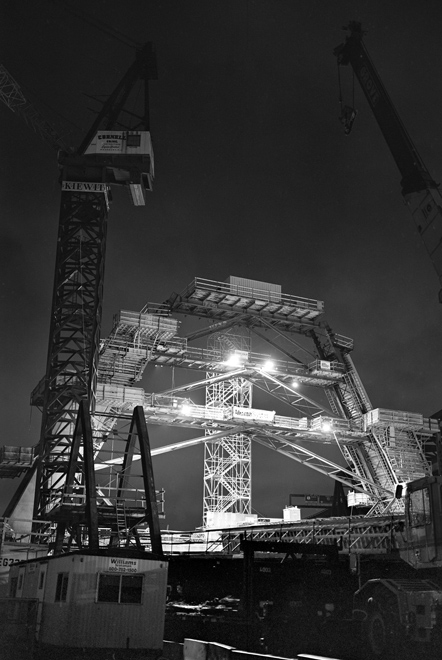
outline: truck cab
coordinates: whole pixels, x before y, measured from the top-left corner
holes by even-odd
[[[442,589],[435,583],[429,580],[413,579],[388,579],[378,578],[367,581],[354,595],[353,608],[353,619],[360,622],[372,656],[392,657],[384,654],[403,648],[411,643],[425,644],[427,658],[433,649],[440,650],[440,636],[442,617]]]
[[[405,524],[398,527],[395,531],[395,540],[402,559],[414,568],[418,569],[427,568],[442,568],[442,476],[426,476],[407,484],[405,498]]]

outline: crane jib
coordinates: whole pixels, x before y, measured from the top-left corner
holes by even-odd
[[[338,60],[338,66],[350,65],[354,72],[369,103],[375,118],[401,174],[401,182],[402,194],[410,210],[421,239],[430,257],[442,286],[442,199],[438,185],[434,180],[419,154],[387,92],[372,61],[362,41],[363,32],[360,23],[350,22],[348,27],[350,34],[346,39],[345,43],[335,48],[334,53]],[[355,115],[355,110],[348,121],[346,114],[341,118],[348,134]],[[442,288],[439,295],[442,303]]]
[[[381,95],[368,69],[365,65],[361,65],[359,72],[359,78],[365,89],[367,98],[372,106],[375,107],[381,97]]]

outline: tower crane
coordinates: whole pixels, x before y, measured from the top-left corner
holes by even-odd
[[[107,100],[78,148],[68,146],[27,100],[18,84],[4,67],[0,67],[0,99],[13,111],[21,116],[38,133],[58,150],[58,162],[60,170],[61,200],[47,361],[45,376],[32,394],[31,402],[42,407],[42,425],[35,466],[26,475],[8,508],[17,502],[25,491],[31,493],[35,485],[33,519],[46,520],[49,512],[59,503],[67,473],[69,456],[80,402],[87,400],[90,411],[94,411],[101,323],[107,223],[113,185],[126,187],[135,206],[145,206],[145,192],[151,190],[154,176],[154,157],[150,132],[148,82],[157,79],[156,57],[153,44],[149,42],[137,50],[135,60]],[[138,82],[145,88],[141,114],[137,115],[127,110],[128,100]]]
[[[28,125],[33,130],[52,147],[56,150],[62,150],[68,153],[73,151],[72,147],[68,145],[64,138],[60,136],[52,125],[41,115],[39,111],[25,96],[20,86],[5,67],[0,64],[0,99],[10,110],[22,118]]]
[[[351,21],[346,28],[349,32],[345,41],[334,50],[339,66],[350,65],[361,87],[401,174],[402,194],[409,208],[418,231],[438,276],[441,287],[438,300],[442,303],[442,199],[439,187],[432,177],[419,154],[396,110],[365,47],[363,40],[364,30],[359,22]],[[355,116],[355,110],[345,105],[341,118],[346,126],[346,134],[350,127],[347,118],[352,122]]]

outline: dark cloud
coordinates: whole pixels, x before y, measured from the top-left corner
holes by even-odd
[[[374,406],[423,412],[427,416],[440,408],[441,334],[438,282],[400,195],[400,176],[364,98],[356,86],[357,117],[352,134],[345,138],[339,120],[337,69],[332,49],[345,38],[341,27],[351,19],[361,20],[367,29],[366,46],[434,178],[441,180],[440,154],[442,141],[440,64],[440,3],[428,1],[425,13],[419,3],[338,0],[334,2],[278,0],[218,1],[135,0],[124,6],[115,0],[79,0],[75,6],[139,41],[153,40],[157,47],[159,80],[151,84],[151,119],[156,161],[156,181],[145,210],[131,208],[124,194],[115,194],[110,216],[104,304],[104,335],[109,331],[113,314],[120,309],[140,309],[147,301],[160,302],[198,276],[220,281],[232,274],[281,284],[285,293],[324,300],[330,326],[355,340],[354,360]],[[34,444],[38,438],[39,414],[35,412],[29,425],[28,396],[44,371],[55,253],[59,194],[55,154],[23,123],[2,105],[1,159],[3,327],[2,414],[3,444]],[[36,0],[29,2],[6,2],[0,33],[3,64],[58,125],[68,120],[77,144],[94,118],[84,94],[109,94],[133,59],[129,48],[68,13],[63,4]],[[200,523],[202,496],[202,447],[194,448],[186,455],[157,458],[157,485],[165,487],[173,525],[191,526]],[[253,487],[255,506],[264,515],[279,515],[291,492],[316,484],[330,493],[333,486],[312,472],[258,447]],[[160,428],[151,430],[154,444],[174,434]],[[143,386],[154,389],[160,378],[148,372]],[[12,485],[3,484],[5,502]],[[266,460],[271,467],[263,473],[261,466]],[[351,76],[344,84],[351,90]]]

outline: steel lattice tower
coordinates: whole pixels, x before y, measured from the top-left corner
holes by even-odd
[[[217,441],[205,443],[204,462],[203,524],[207,525],[212,514],[236,513],[251,514],[251,439],[243,434],[235,434]],[[206,387],[206,408],[252,407],[252,384],[243,378],[233,378],[211,384]],[[222,333],[210,335],[208,342],[209,347],[220,352],[226,359],[236,351],[250,351],[250,340],[249,335]],[[214,374],[208,373],[208,379]]]
[[[35,464],[36,480],[33,518],[46,520],[61,502],[79,406],[82,401],[87,401],[90,413],[94,414],[100,342],[107,222],[112,185],[128,187],[134,206],[145,205],[144,190],[150,190],[154,171],[149,128],[148,81],[157,77],[153,44],[147,43],[137,51],[135,60],[107,100],[78,149],[59,153],[60,180],[62,189],[46,375],[32,395],[32,403],[42,406],[42,421],[37,460]],[[138,95],[141,108],[134,106],[140,114],[127,111],[128,101]],[[102,145],[110,138],[110,151]],[[145,94],[139,94],[140,84]]]
[[[38,490],[36,494],[37,507],[34,515],[47,514],[59,496],[62,489],[79,403],[86,398],[94,410],[101,313],[102,306],[107,218],[107,206],[105,196],[101,193],[63,193],[62,195],[52,309],[42,422],[42,436],[37,475]]]

